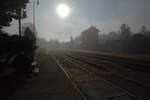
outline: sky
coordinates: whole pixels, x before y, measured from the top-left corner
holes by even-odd
[[[40,4],[36,6],[36,27],[38,34],[38,36],[47,40],[54,39],[58,39],[61,41],[69,41],[71,36],[75,37],[76,36],[80,35],[80,33],[92,25],[92,26],[96,26],[101,32],[99,34],[107,33],[113,31],[118,31],[121,24],[124,23],[128,24],[134,32],[138,32],[141,26],[143,25],[147,26],[148,29],[150,29],[150,0],[40,0]],[[69,6],[70,10],[70,15],[65,18],[61,18],[57,13],[57,6],[61,3],[63,3]],[[29,4],[27,6],[27,18],[23,20],[22,19],[22,23],[32,23],[32,19],[33,13],[32,14],[33,8],[33,0],[31,0]],[[18,33],[18,22],[14,20],[11,24],[11,27],[6,28],[3,30],[5,30],[11,34],[15,34]],[[60,36],[57,36],[59,32]]]

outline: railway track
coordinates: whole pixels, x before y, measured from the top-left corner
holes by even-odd
[[[63,71],[66,75],[67,77],[71,82],[75,88],[80,94],[83,98],[83,100],[88,100],[86,95],[82,92],[78,85],[73,81],[69,75],[65,70],[64,68],[60,63],[56,56],[52,55],[53,59],[55,60],[58,65]]]
[[[96,59],[95,61],[95,58],[93,62],[93,60],[88,58],[88,60],[81,57],[76,57],[66,54],[66,56],[67,56],[74,59],[81,61],[85,63],[87,63],[93,66],[94,67],[96,67],[98,69],[104,69],[106,71],[111,71],[116,68],[114,62],[110,62],[106,60],[107,61],[99,59],[98,60]],[[141,85],[143,84],[135,80],[127,78],[127,77],[117,74],[119,76],[123,78],[126,78],[128,81],[133,82],[138,85],[146,88],[150,89],[150,87],[148,83],[147,86],[143,85]],[[129,68],[134,66],[128,65],[124,65],[121,63],[122,64],[118,67],[123,66],[127,66],[125,67]],[[103,62],[103,66],[104,64],[105,66],[102,67],[101,65]],[[110,66],[106,68],[106,65],[107,65]],[[112,67],[112,68],[109,67],[113,66]],[[149,76],[148,78],[150,78]]]
[[[144,60],[138,59],[124,58],[112,56],[110,55],[111,56],[106,55],[108,56],[103,55],[89,54],[74,52],[67,52],[66,55],[70,56],[68,55],[72,55],[74,57],[78,58],[82,57],[91,58],[97,59],[103,61],[107,61],[115,63],[123,64],[130,69],[134,71],[140,71],[148,73],[150,73],[150,59]]]
[[[129,83],[133,84],[141,88],[140,90],[144,92],[145,90],[149,92],[150,94],[150,88],[148,84],[148,86],[144,85],[140,82],[129,78],[118,74],[116,72],[115,75],[116,76],[120,78],[124,79]],[[77,57],[79,58],[71,56],[67,54],[64,54],[68,57],[70,57],[67,59],[72,59],[71,63],[72,62],[76,62],[79,61],[87,64],[92,65],[93,68],[94,66],[93,62],[92,64],[87,61],[83,59],[80,58],[82,57]],[[91,73],[96,74],[90,71],[90,70],[86,68],[80,67],[81,69],[87,71],[89,73]],[[95,67],[99,69],[98,66],[98,65]],[[108,62],[110,63],[112,64],[113,62]],[[111,81],[108,79],[111,83],[113,81]],[[104,75],[103,78],[106,78]],[[81,66],[83,65],[80,65],[77,67]],[[109,71],[107,70],[103,69],[106,71]],[[105,63],[109,63],[107,62],[105,62]],[[140,97],[143,98],[145,97]],[[146,96],[145,98],[147,98]]]
[[[111,82],[107,80],[103,77],[98,74],[93,72],[89,69],[87,68],[83,68],[81,64],[80,66],[79,63],[77,65],[77,60],[76,62],[73,58],[72,61],[69,57],[67,60],[78,67],[79,68],[84,71],[90,74],[91,75],[97,76],[100,77],[109,84],[111,85],[115,85],[116,89],[118,89],[127,95],[124,96],[128,96],[134,99],[135,100],[139,100],[141,99],[137,99],[139,98],[134,95],[130,93],[125,90],[122,89],[116,85]]]
[[[109,59],[109,60],[113,61],[118,62],[118,61],[123,63],[134,64],[145,65],[146,66],[150,64],[150,60],[149,56],[148,58],[144,57],[140,56],[142,57],[137,56],[139,57],[135,56],[131,56],[133,57],[127,56],[122,56],[124,55],[120,56],[116,54],[117,55],[112,54],[114,55],[108,54],[97,54],[93,53],[79,52],[71,51],[67,51],[67,53],[69,53],[77,55],[81,55],[90,57],[94,57],[103,59],[107,59],[108,61],[108,57]],[[110,58],[114,58],[112,59],[110,59]]]
[[[90,75],[98,77],[100,77],[107,83],[113,86],[114,86],[114,84],[111,84],[113,83],[107,80],[103,77],[93,72],[89,69],[85,67],[81,67],[84,65],[85,65],[85,63],[76,59],[71,58],[71,57],[66,56],[61,58],[64,59],[65,62],[70,62],[68,63],[74,65],[74,67],[78,67],[79,69],[89,74]],[[115,86],[115,88],[125,94],[121,95],[121,96],[112,96],[105,98],[98,99],[100,100],[113,99],[116,100],[114,99],[122,96],[129,96],[131,99],[132,100],[140,100],[142,99],[137,99],[139,98],[134,95],[130,93],[125,90],[124,90],[119,87],[115,85]],[[81,92],[83,92],[82,90]],[[85,94],[84,92],[83,94]]]

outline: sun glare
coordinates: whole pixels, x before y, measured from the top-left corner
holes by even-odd
[[[68,16],[70,12],[70,8],[65,4],[61,3],[63,4],[59,4],[57,8],[57,14],[62,17],[67,17]]]

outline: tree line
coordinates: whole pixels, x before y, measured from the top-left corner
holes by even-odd
[[[35,26],[31,24],[25,24],[22,30],[22,34],[17,33],[13,35],[9,35],[12,33],[8,33],[3,30],[4,27],[8,27],[13,20],[19,20],[23,19],[27,17],[26,13],[26,6],[28,2],[29,4],[29,0],[1,0],[0,3],[0,47],[0,72],[2,72],[5,67],[10,60],[11,58],[15,56],[14,60],[13,60],[14,65],[10,65],[13,66],[15,65],[16,69],[18,68],[21,73],[22,71],[20,70],[24,70],[27,69],[28,66],[32,64],[31,63],[34,59],[34,57],[35,51],[37,47],[36,42],[36,36],[32,29]],[[25,62],[28,63],[28,65],[25,65]],[[17,67],[18,66],[20,67]]]
[[[150,42],[150,32],[147,28],[146,26],[141,26],[141,29],[138,30],[140,31],[136,33],[132,32],[132,31],[128,24],[123,24],[120,26],[120,30],[117,32],[111,32],[107,34],[99,34],[100,30],[93,26],[90,27],[84,31],[78,36],[74,38],[71,37],[70,42],[72,44],[72,48],[83,49],[89,49],[94,50],[92,49],[98,50],[118,52],[136,53],[149,53],[150,49],[148,42],[149,44]]]
[[[150,39],[150,32],[147,28],[146,26],[141,26],[141,27],[137,33],[133,32],[128,24],[123,23],[118,31],[109,32],[108,34],[102,34],[100,30],[94,26],[92,26],[81,32],[79,36],[73,37],[71,36],[69,42],[59,42],[56,38],[56,40],[45,41],[44,39],[40,39],[39,37],[38,41],[37,41],[40,47],[39,48],[43,50],[45,49],[49,50],[60,49],[76,49],[93,50],[97,50],[111,52],[118,52],[133,53],[137,53],[148,54],[150,51],[150,45],[149,47]]]

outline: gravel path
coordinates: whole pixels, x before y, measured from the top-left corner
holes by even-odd
[[[64,73],[58,66],[53,58],[49,56],[49,59],[44,62],[44,63],[40,65],[40,72],[39,76],[31,78],[29,78],[25,80],[23,80],[21,85],[16,88],[12,93],[11,95],[7,96],[7,100],[83,100],[82,96],[79,93],[70,81],[66,76]]]

